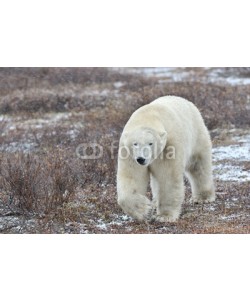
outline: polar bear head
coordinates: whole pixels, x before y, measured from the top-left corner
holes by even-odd
[[[130,132],[124,132],[124,145],[128,148],[129,154],[138,164],[143,166],[147,166],[153,162],[160,154],[166,146],[167,138],[167,132],[163,130],[161,131],[157,131],[151,128],[138,128]]]

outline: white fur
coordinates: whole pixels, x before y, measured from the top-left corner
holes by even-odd
[[[135,111],[127,122],[120,139],[118,164],[117,181],[118,203],[127,214],[139,220],[146,220],[152,217],[152,211],[156,208],[157,215],[156,219],[163,222],[168,221],[176,221],[179,217],[184,196],[184,175],[185,173],[191,184],[192,192],[192,197],[195,202],[210,202],[214,201],[215,197],[211,163],[211,142],[209,134],[199,111],[192,103],[182,98],[174,96],[166,96],[157,99],[149,104],[142,107]],[[149,180],[153,196],[153,201],[149,200],[146,196]],[[169,156],[169,148],[172,151]]]

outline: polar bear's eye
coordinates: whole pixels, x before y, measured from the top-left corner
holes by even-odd
[[[152,142],[148,144],[151,146],[154,144]]]
[[[137,146],[138,146],[138,143],[135,143],[132,145]]]

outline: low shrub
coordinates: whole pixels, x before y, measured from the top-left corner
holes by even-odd
[[[76,176],[60,151],[58,151],[53,154],[47,155],[43,157],[34,154],[14,153],[5,154],[1,159],[0,164],[0,181],[1,193],[3,198],[2,201],[12,210],[16,212],[27,213],[47,213],[73,198],[77,183]]]

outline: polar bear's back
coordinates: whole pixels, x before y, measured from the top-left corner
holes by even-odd
[[[177,129],[178,125],[182,128],[179,130],[186,131],[194,130],[197,126],[199,124],[198,128],[202,128],[204,130],[205,126],[203,120],[199,111],[194,104],[187,100],[181,97],[173,96],[165,96],[157,99],[148,104],[141,107],[134,112],[125,126],[124,130],[132,130],[138,126],[151,127],[156,130],[163,126],[167,130],[173,126]]]
[[[185,114],[189,113],[189,111],[194,111],[199,113],[198,109],[189,101],[181,97],[175,96],[163,96],[165,97],[161,97],[151,102],[150,105],[156,106],[160,106],[169,110],[177,111],[180,114],[184,113]]]
[[[133,131],[137,127],[147,127],[160,131],[164,130],[168,132],[169,137],[173,136],[192,141],[191,144],[195,144],[199,139],[202,143],[203,139],[206,141],[210,139],[209,134],[202,117],[197,107],[191,102],[181,97],[175,96],[165,96],[157,99],[148,104],[141,107],[134,112],[124,128],[124,131]]]
[[[185,126],[191,125],[195,126],[199,124],[201,125],[198,125],[202,127],[204,126],[205,127],[203,119],[197,107],[191,102],[181,97],[175,96],[165,96],[157,99],[151,102],[148,106],[156,109],[161,112],[161,115],[165,115],[166,117],[173,116],[177,119],[180,119],[182,124],[185,124]]]
[[[211,142],[209,134],[202,117],[197,107],[191,102],[181,97],[173,96],[165,96],[155,100],[148,105],[149,110],[157,111],[157,113],[161,121],[165,128],[168,133],[169,141],[179,149],[184,146],[185,152],[186,161],[188,161],[191,156],[196,152],[202,152],[202,148],[211,148]]]

